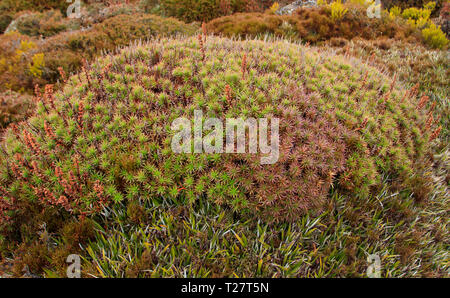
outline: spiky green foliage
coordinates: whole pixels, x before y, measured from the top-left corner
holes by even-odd
[[[429,50],[422,46],[406,44],[398,41],[386,39],[374,41],[356,40],[349,42],[338,40],[330,41],[331,45],[342,47],[336,49],[338,54],[348,53],[348,54],[368,61],[383,71],[388,73],[392,76],[397,75],[398,80],[402,82],[409,88],[419,83],[419,95],[426,95],[430,97],[431,106],[435,105],[434,116],[437,121],[438,117],[443,128],[442,135],[442,146],[446,147],[448,143],[449,134],[448,130],[449,126],[448,122],[449,104],[448,100],[449,96],[450,76],[450,60],[447,51],[441,51]]]
[[[447,227],[449,220],[443,211],[450,198],[437,194],[425,205],[417,205],[406,192],[390,193],[386,188],[379,193],[364,200],[355,199],[333,192],[323,213],[319,215],[306,214],[299,217],[295,223],[270,225],[262,221],[239,220],[230,211],[201,200],[192,208],[165,203],[139,202],[107,210],[110,216],[97,219],[95,238],[83,247],[82,277],[366,277],[368,254],[378,254],[381,259],[381,277],[446,277],[448,272],[448,251],[445,245],[449,235]],[[58,256],[59,246],[67,246],[64,234],[56,250],[47,254],[53,263],[45,267],[46,276],[65,276],[65,267],[59,268],[57,259],[65,260],[65,255]]]
[[[390,187],[402,188],[421,196],[427,196],[428,142],[430,129],[425,126],[425,99],[418,104],[413,91],[406,96],[393,80],[357,60],[318,52],[307,47],[282,41],[236,41],[208,36],[203,47],[196,38],[156,40],[124,50],[117,56],[105,56],[70,79],[63,92],[54,94],[51,87],[47,86],[36,115],[25,124],[7,131],[1,160],[3,195],[21,201],[37,201],[80,215],[96,214],[106,205],[141,199],[157,202],[169,200],[181,205],[191,205],[201,198],[230,208],[245,216],[262,216],[266,222],[292,220],[308,210],[320,210],[326,203],[329,190],[333,186],[344,189],[352,196],[365,200],[373,190],[381,186],[381,177],[387,174],[394,182]],[[280,159],[273,165],[260,166],[260,154],[174,154],[170,146],[173,133],[169,126],[177,116],[192,119],[194,109],[202,109],[207,117],[227,118],[254,117],[280,118]],[[226,85],[231,89],[230,96],[226,96]]]

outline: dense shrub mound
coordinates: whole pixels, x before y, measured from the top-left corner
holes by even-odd
[[[331,8],[327,6],[323,6],[318,8],[302,8],[296,11],[293,15],[283,16],[259,13],[241,13],[223,17],[213,20],[208,23],[208,30],[213,33],[228,36],[255,36],[269,34],[290,38],[299,38],[308,42],[314,43],[324,41],[333,38],[344,38],[349,40],[358,37],[369,39],[376,39],[382,37],[394,38],[400,40],[407,40],[416,41],[420,40],[420,35],[413,27],[401,22],[389,20],[387,16],[383,13],[382,18],[368,18],[365,9],[359,6],[346,6],[348,12],[343,15],[342,19],[336,20],[332,18]]]
[[[14,21],[8,28],[6,32],[16,31],[22,34],[30,36],[37,36],[48,37],[56,34],[60,32],[72,29],[78,29],[81,27],[74,22],[73,23],[72,19],[65,18],[61,12],[57,10],[50,10],[43,12],[26,12],[17,17]]]
[[[427,195],[425,171],[429,165],[428,145],[433,123],[425,118],[427,97],[417,101],[415,90],[406,93],[391,79],[357,60],[318,52],[310,48],[281,41],[237,41],[209,36],[205,38],[162,39],[124,49],[119,55],[106,55],[70,79],[62,92],[55,94],[49,85],[44,94],[36,94],[40,101],[35,117],[7,130],[1,153],[1,180],[2,204],[10,220],[14,221],[14,204],[31,201],[77,214],[86,215],[99,212],[103,206],[123,201],[150,200],[154,202],[169,201],[186,206],[202,199],[233,208],[241,214],[260,215],[267,221],[294,220],[306,210],[320,210],[332,185],[362,199],[381,184],[382,177],[392,179],[391,186],[405,188],[417,194]],[[232,117],[280,118],[280,158],[274,165],[260,165],[260,154],[176,154],[171,149],[171,141],[175,132],[171,130],[171,122],[178,117],[192,118],[195,109],[203,111],[205,117],[216,117],[222,120]]]

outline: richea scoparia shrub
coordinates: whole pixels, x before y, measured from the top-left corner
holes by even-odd
[[[235,210],[240,217],[258,216],[268,222],[294,220],[307,211],[321,211],[331,187],[337,187],[363,200],[382,183],[382,178],[389,177],[392,188],[399,188],[426,195],[427,178],[424,173],[429,167],[429,142],[439,134],[433,119],[426,118],[427,96],[417,100],[416,87],[408,91],[400,89],[395,78],[389,78],[359,60],[333,55],[304,46],[283,41],[234,40],[202,35],[197,38],[162,38],[124,49],[119,54],[105,56],[68,79],[63,91],[55,93],[49,84],[43,94],[36,92],[38,105],[35,116],[6,130],[0,154],[2,208],[5,220],[14,221],[15,206],[21,202],[37,202],[44,206],[84,217],[101,211],[103,207],[124,201],[149,200],[156,203],[164,201],[188,206],[201,199]],[[193,120],[195,110],[202,110],[204,118],[256,118],[279,119],[279,160],[273,164],[260,165],[261,154],[207,154],[175,153],[170,147],[175,132],[171,130],[171,122],[180,116]]]

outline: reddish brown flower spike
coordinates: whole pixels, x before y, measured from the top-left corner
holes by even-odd
[[[204,46],[203,39],[201,33],[200,35],[199,33],[198,38],[200,45],[200,50],[202,54],[202,58],[203,62],[205,59],[205,55],[206,57]]]
[[[60,196],[58,200],[56,201],[56,205],[57,204],[61,206],[67,211],[71,211],[71,208],[68,200],[66,196]]]
[[[228,103],[231,103],[232,98],[231,97],[231,89],[229,85],[227,85],[225,86],[225,90],[226,98]]]
[[[36,83],[34,89],[35,97],[35,101],[38,102],[42,100],[42,95],[40,91],[38,83],[37,85]]]
[[[425,131],[428,131],[431,127],[434,121],[434,118],[432,114],[430,114],[426,122]]]
[[[430,137],[430,142],[437,138],[439,135],[442,129],[442,126],[439,126],[432,134]]]
[[[99,180],[97,180],[94,184],[94,190],[96,194],[99,199],[100,203],[102,204],[106,203],[107,199],[105,194],[104,193],[104,188],[102,184],[101,184]]]
[[[247,66],[247,57],[246,53],[244,53],[242,61],[242,79],[245,79],[245,74]]]
[[[384,103],[386,103],[389,99],[391,95],[391,94],[390,90],[389,93],[388,91],[384,98]]]
[[[54,96],[53,85],[49,84],[48,83],[45,87],[45,91],[44,96],[46,102],[48,102],[53,109],[57,109],[55,107],[54,100]]]
[[[429,97],[427,96],[422,96],[418,104],[417,103],[417,108],[420,110],[422,110],[425,106],[429,100]]]
[[[44,121],[44,129],[48,138],[53,139],[55,139],[55,136],[51,127],[47,122],[48,121]]]
[[[433,102],[429,110],[429,114],[433,114],[432,113],[434,110],[436,106],[436,102]]]
[[[418,92],[420,86],[418,82],[417,84],[412,87],[409,93],[409,96],[413,99],[417,96]]]
[[[64,83],[67,83],[66,75],[62,67],[58,67],[58,70],[60,75],[63,80]]]
[[[206,25],[207,24],[203,22],[202,25],[202,30],[204,41],[205,42],[206,42],[207,32]]]
[[[29,131],[23,130],[23,134],[24,142],[26,145],[34,154],[39,155],[40,155],[41,151],[35,140]]]
[[[83,121],[84,107],[83,102],[81,102],[79,103],[78,112],[78,118],[77,116],[78,125],[80,129],[81,131],[83,127],[82,123],[83,125]]]
[[[78,176],[78,177],[80,176],[79,161],[77,156],[74,156],[73,160],[73,164],[75,168],[76,172],[76,173]]]
[[[32,161],[31,164],[33,171],[32,169],[33,174],[40,178],[42,180],[44,180],[45,177],[44,176],[40,171],[36,161]]]

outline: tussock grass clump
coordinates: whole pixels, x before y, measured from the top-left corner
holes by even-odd
[[[26,122],[8,129],[1,156],[1,175],[2,196],[18,202],[30,201],[82,216],[99,213],[103,207],[127,201],[146,200],[156,203],[169,201],[181,205],[191,205],[202,199],[233,209],[241,216],[261,216],[266,222],[294,220],[306,211],[321,210],[327,199],[330,188],[337,187],[362,200],[381,185],[383,176],[392,179],[391,187],[404,189],[426,197],[428,180],[424,173],[429,165],[428,140],[435,130],[434,123],[426,124],[427,98],[416,100],[416,88],[406,92],[398,87],[396,80],[387,77],[356,59],[330,55],[307,47],[282,41],[263,42],[255,40],[237,41],[209,36],[197,38],[160,39],[125,49],[117,55],[106,55],[69,79],[63,91],[55,94],[51,85],[46,86],[44,94],[36,94],[40,102],[35,116]],[[280,158],[274,165],[260,165],[260,154],[176,154],[170,149],[174,132],[170,130],[171,121],[178,117],[192,118],[195,109],[204,111],[204,117],[229,118],[280,118]]]

